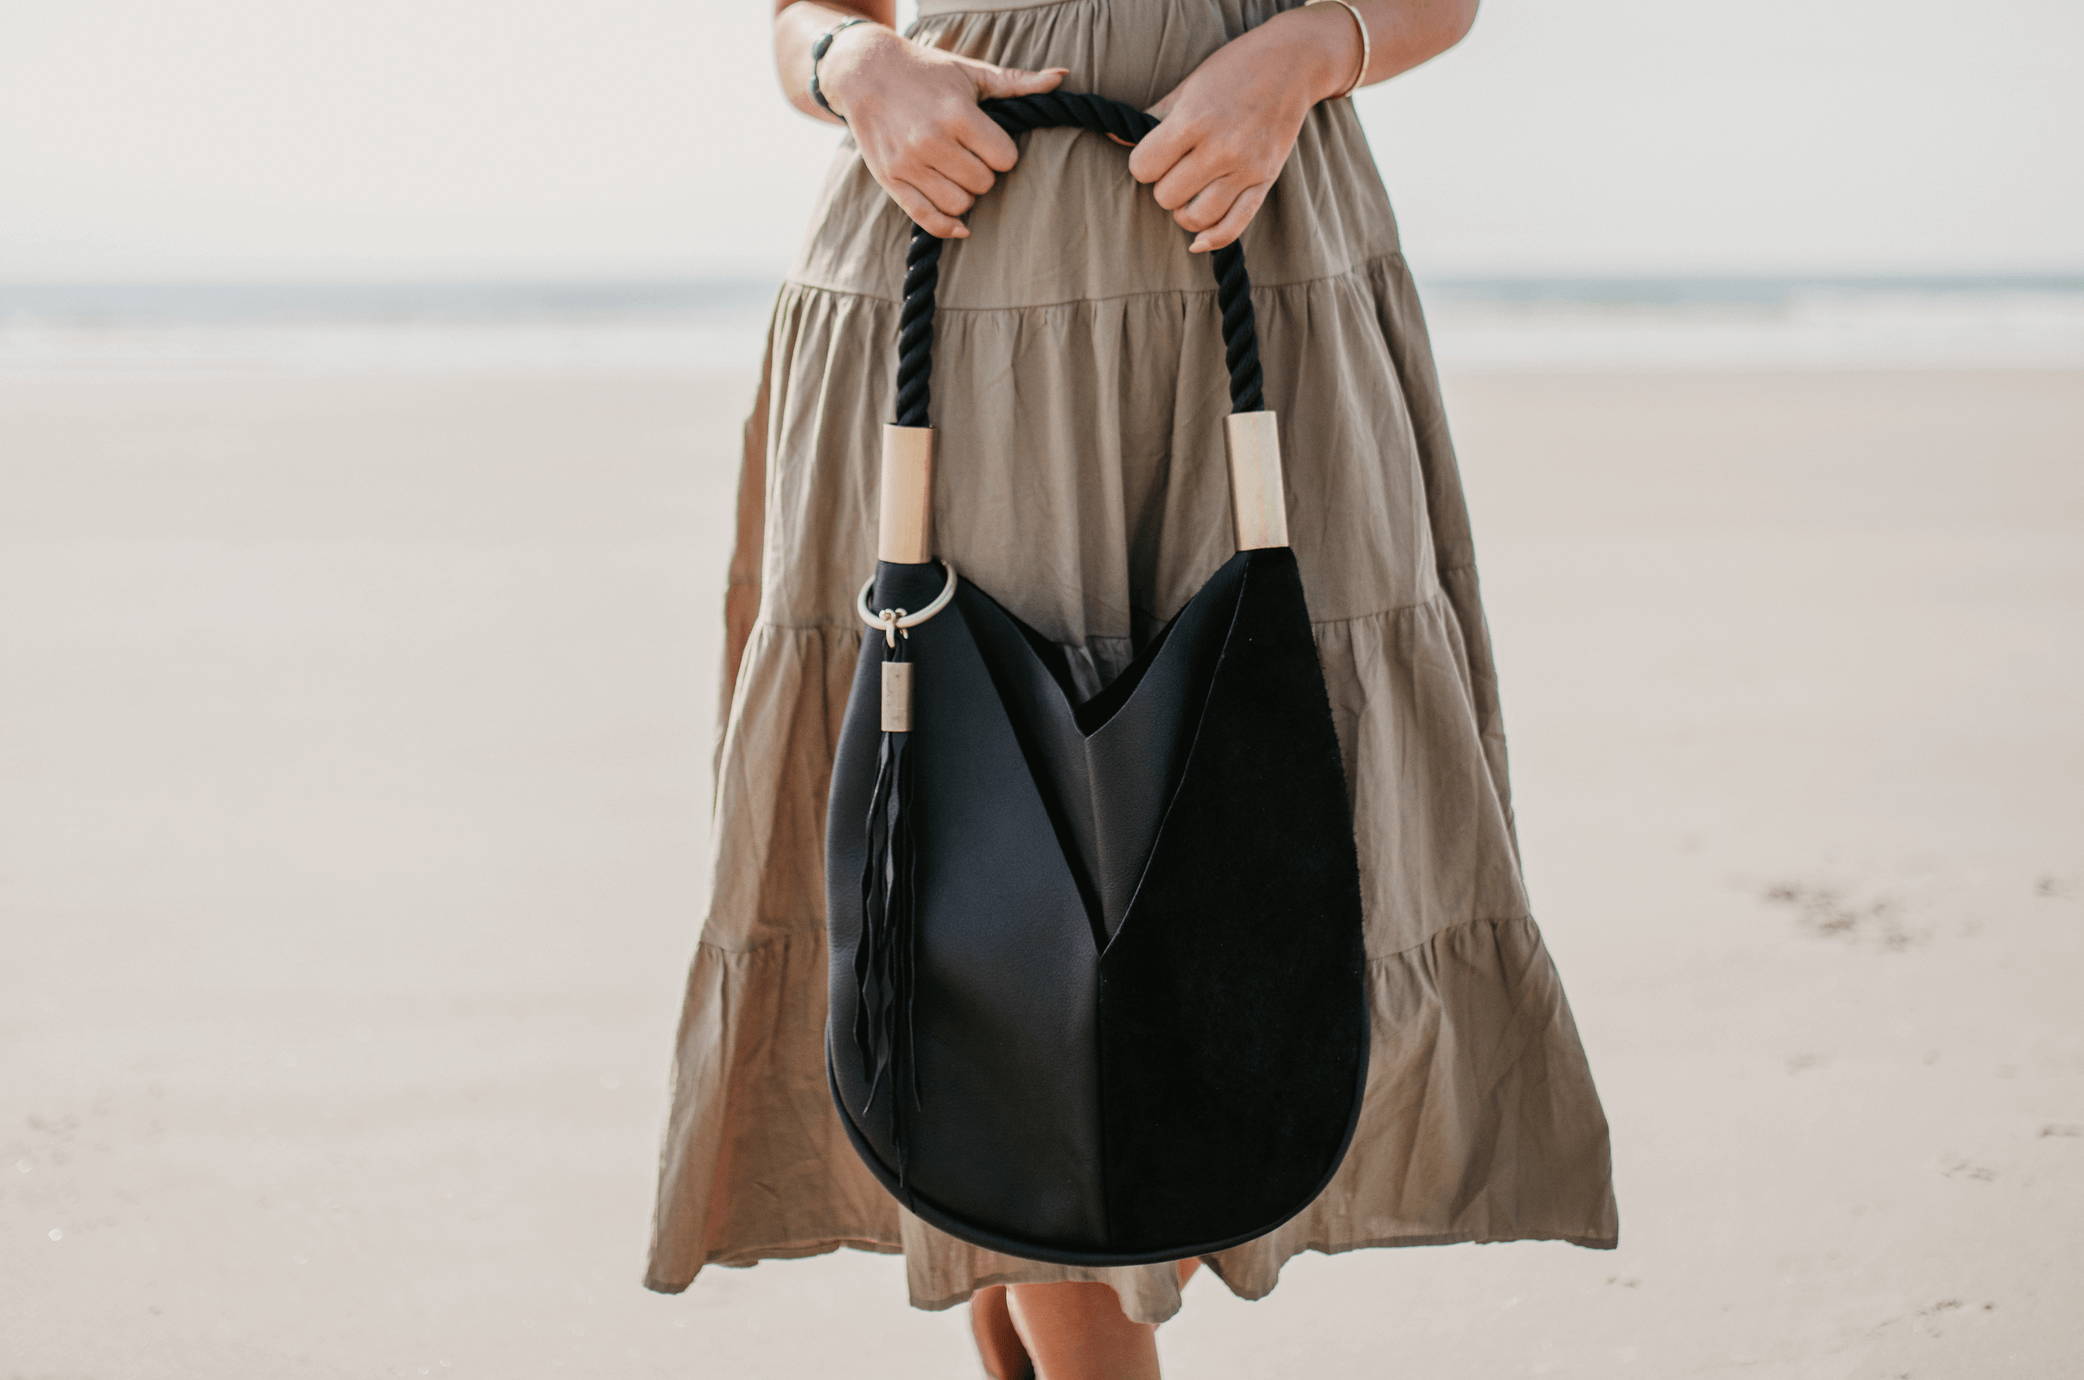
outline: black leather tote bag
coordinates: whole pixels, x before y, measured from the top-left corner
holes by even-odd
[[[911,240],[900,321],[897,422],[885,429],[877,564],[857,600],[864,631],[828,797],[829,1085],[861,1159],[906,1208],[952,1235],[1005,1254],[1091,1266],[1184,1259],[1270,1232],[1314,1200],[1344,1157],[1361,1100],[1368,1036],[1360,893],[1347,785],[1294,552],[1287,543],[1274,415],[1264,409],[1248,278],[1237,246],[1214,252],[1234,412],[1226,426],[1237,549],[1104,689],[1081,697],[1062,651],[1019,619],[1020,589],[988,593],[930,554],[932,440],[928,412],[934,296],[943,241],[917,230]],[[1101,96],[1052,94],[983,103],[1007,131],[1076,124],[1133,144],[1156,120]]]

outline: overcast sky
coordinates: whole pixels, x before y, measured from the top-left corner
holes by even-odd
[[[785,108],[773,87],[762,0],[4,0],[0,12],[0,279],[647,276],[780,271],[801,235],[834,134]],[[1488,0],[1470,40],[1437,62],[1359,97],[1413,262],[1430,272],[2083,271],[2084,5],[2075,0]]]

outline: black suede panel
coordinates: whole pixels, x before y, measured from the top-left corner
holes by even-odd
[[[1189,759],[1128,919],[1103,955],[1099,999],[1101,1128],[1109,1241],[1116,1247],[1268,1230],[1308,1205],[1341,1161],[1359,1108],[1369,1033],[1359,876],[1344,772],[1292,548],[1252,551],[1243,591]]]

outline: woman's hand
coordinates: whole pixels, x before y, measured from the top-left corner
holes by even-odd
[[[845,118],[872,176],[913,221],[938,237],[960,238],[970,233],[959,219],[1018,159],[1013,139],[977,107],[980,100],[1054,90],[1067,74],[1064,68],[1030,71],[1002,67],[912,42],[890,29],[863,23],[838,35],[820,66],[820,85],[831,105]]]
[[[1319,101],[1342,90],[1360,56],[1358,35],[1350,16],[1336,5],[1318,5],[1283,12],[1218,49],[1181,83],[1148,109],[1162,120],[1129,154],[1129,171],[1138,181],[1152,184],[1156,200],[1184,228],[1195,233],[1190,252],[1208,252],[1234,242],[1256,214],[1292,150],[1306,114]]]

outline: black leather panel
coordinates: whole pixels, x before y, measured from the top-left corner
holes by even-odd
[[[1091,734],[1087,744],[1094,832],[1100,844],[1096,864],[1108,938],[1113,939],[1127,918],[1201,720],[1204,704],[1243,583],[1246,553],[1240,552],[1218,569],[1172,619],[1148,663],[1133,663],[1102,697],[1133,676],[1131,692]]]
[[[1108,685],[1081,703],[1058,651],[975,585],[959,593],[980,651],[995,680],[1093,919],[1096,953],[1118,929],[1139,881],[1188,746],[1243,583],[1245,553],[1240,552],[1218,570]]]
[[[1042,1241],[1087,1248],[1103,1240],[1099,1190],[1094,1001],[1098,977],[1088,919],[1003,705],[967,624],[962,584],[955,604],[911,631],[920,906],[918,990],[914,1010],[918,1081],[923,1105],[911,1118],[909,1180],[948,1212],[983,1222],[1020,1222]],[[876,733],[840,743],[828,826],[832,1001],[828,1033],[838,1091],[859,1130],[890,1166],[890,1105],[884,1090],[863,1116],[866,1081],[850,1040],[855,1001],[852,955],[860,934],[862,834],[873,776]],[[921,607],[940,586],[939,567],[926,567],[922,594],[916,567],[882,565],[875,606]],[[849,706],[850,720],[875,725],[882,634],[867,632]]]

